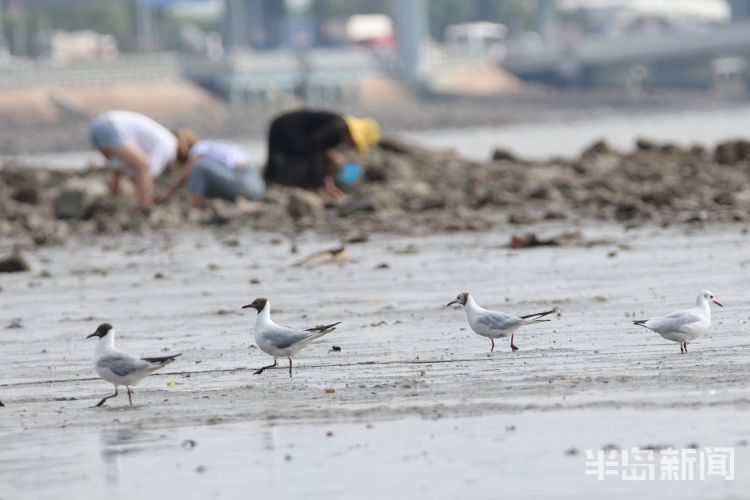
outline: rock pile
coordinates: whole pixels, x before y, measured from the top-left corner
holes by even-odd
[[[431,150],[388,138],[368,156],[359,160],[365,168],[365,181],[350,190],[348,201],[339,208],[327,208],[304,191],[272,186],[262,202],[233,204],[215,200],[207,211],[190,210],[183,199],[145,213],[136,208],[134,195],[111,199],[107,192],[107,172],[95,168],[73,173],[6,164],[0,172],[0,235],[28,235],[36,244],[58,244],[72,234],[112,234],[130,231],[141,233],[159,229],[219,225],[287,232],[308,228],[359,231],[481,230],[500,223],[527,224],[543,220],[584,219],[615,221],[630,224],[684,222],[703,220],[744,221],[750,210],[750,142],[736,141],[719,144],[713,152],[701,147],[685,148],[638,139],[634,151],[622,154],[603,141],[591,145],[577,158],[538,162],[516,158],[510,151],[500,149],[486,162],[468,161],[449,151]],[[171,180],[169,175],[160,178],[157,190],[164,190]]]

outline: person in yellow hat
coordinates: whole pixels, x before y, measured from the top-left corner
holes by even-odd
[[[380,128],[373,118],[358,118],[321,110],[301,109],[276,116],[271,123],[268,135],[268,159],[264,175],[267,182],[299,187],[316,191],[325,199],[329,199],[338,205],[344,201],[344,195],[336,185],[336,181],[346,184],[355,184],[361,175],[361,169],[356,165],[347,162],[343,154],[337,148],[351,147],[361,154],[366,154],[380,141]]]

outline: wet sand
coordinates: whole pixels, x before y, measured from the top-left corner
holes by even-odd
[[[186,498],[261,496],[436,498],[559,497],[601,496],[624,497],[740,498],[749,490],[750,354],[747,236],[739,224],[705,227],[645,228],[625,232],[617,226],[587,226],[582,229],[588,238],[609,238],[612,243],[591,247],[553,247],[509,251],[510,229],[409,238],[373,234],[369,242],[348,247],[353,259],[349,263],[293,267],[303,255],[337,245],[336,238],[310,235],[298,240],[299,253],[290,254],[290,243],[270,234],[218,231],[176,231],[139,239],[132,236],[73,238],[63,247],[40,247],[26,252],[34,271],[0,276],[0,344],[4,360],[0,369],[0,438],[0,498],[75,498],[154,498],[168,494]],[[600,481],[585,475],[585,451],[611,445],[628,448],[651,446],[735,447],[736,479],[676,482]],[[96,377],[90,364],[95,342],[83,338],[105,320],[115,324],[120,348],[144,355],[183,351],[177,362],[138,386],[132,408],[123,394],[100,409],[89,408],[112,389]],[[276,322],[297,327],[342,320],[340,328],[312,346],[295,361],[295,377],[290,380],[285,366],[254,377],[252,371],[270,360],[253,345],[254,313],[238,309],[257,296],[270,297]],[[491,355],[488,340],[469,332],[463,311],[444,307],[459,291],[470,290],[482,306],[523,313],[560,306],[561,317],[522,330],[515,340],[521,350],[512,353],[505,338]],[[679,355],[679,346],[631,324],[631,320],[691,305],[702,288],[710,288],[727,307],[715,310],[712,332],[691,345],[689,355]],[[542,235],[552,235],[570,227],[536,227]],[[1,242],[5,254],[11,242]]]

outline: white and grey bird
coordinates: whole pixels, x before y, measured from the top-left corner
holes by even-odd
[[[304,330],[299,330],[278,325],[271,319],[270,302],[267,298],[257,298],[252,303],[242,306],[242,308],[255,308],[258,312],[254,333],[256,343],[261,350],[275,358],[272,365],[264,366],[253,373],[257,375],[262,373],[265,369],[276,367],[278,358],[287,357],[289,361],[289,376],[292,377],[292,357],[316,339],[333,331],[340,322],[318,326]]]
[[[95,349],[94,362],[94,368],[98,375],[115,386],[115,393],[102,399],[95,407],[101,407],[105,401],[118,395],[118,387],[122,385],[126,386],[130,405],[132,406],[131,386],[135,386],[144,378],[152,373],[173,362],[181,353],[165,356],[143,358],[131,355],[120,350],[115,347],[115,331],[110,323],[101,323],[96,330],[85,338],[98,337],[99,339]]]
[[[494,339],[511,336],[510,347],[514,351],[519,349],[514,343],[515,331],[522,326],[550,321],[542,318],[557,311],[557,309],[521,316],[488,310],[478,306],[469,292],[462,292],[452,301],[446,305],[459,304],[463,306],[470,326],[474,332],[491,340],[491,353],[495,347]]]
[[[717,300],[712,292],[708,290],[704,290],[698,294],[695,307],[674,312],[666,316],[643,320],[634,321],[635,325],[647,328],[661,335],[664,339],[680,343],[681,353],[686,353],[688,343],[706,333],[711,325],[710,301],[723,308],[723,305]]]

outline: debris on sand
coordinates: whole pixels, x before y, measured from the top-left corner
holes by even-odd
[[[409,244],[404,247],[392,249],[392,253],[396,255],[409,255],[418,254],[420,251],[416,245],[412,244]]]
[[[2,402],[1,400],[0,402],[0,407],[4,407],[5,406]]]
[[[306,216],[314,216],[323,211],[324,207],[322,200],[318,196],[311,192],[300,189],[295,189],[290,193],[287,205],[287,211],[290,217],[295,220],[300,219]]]
[[[293,264],[293,267],[300,267],[306,265],[313,265],[336,264],[345,263],[351,261],[352,258],[346,247],[342,246],[334,249],[319,251],[312,254],[300,260]]]
[[[365,233],[358,233],[348,237],[344,239],[344,243],[349,244],[356,244],[365,243],[369,241],[369,236]]]
[[[566,232],[547,238],[539,238],[536,233],[529,233],[523,236],[512,235],[510,244],[507,247],[514,249],[521,249],[548,246],[576,246],[591,247],[601,245],[616,245],[619,249],[624,250],[630,249],[627,245],[617,243],[615,240],[607,239],[587,239],[580,230],[571,232]]]
[[[15,252],[7,257],[0,259],[0,272],[5,273],[24,272],[30,270],[30,267],[25,258],[19,252]]]
[[[7,325],[6,325],[5,329],[19,329],[23,328],[22,319],[20,318],[15,318]]]

